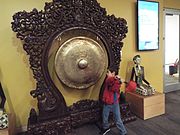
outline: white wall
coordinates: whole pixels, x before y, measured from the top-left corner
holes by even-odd
[[[178,57],[179,59],[179,15],[175,15],[171,16],[170,15],[166,15],[165,32],[165,63],[166,65],[165,70],[167,74],[169,70],[169,63],[170,65],[175,62]]]

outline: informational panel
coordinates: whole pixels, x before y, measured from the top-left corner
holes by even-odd
[[[157,2],[150,1],[146,1],[138,0],[138,45],[137,47],[139,51],[148,50],[154,50],[159,49],[159,3]]]

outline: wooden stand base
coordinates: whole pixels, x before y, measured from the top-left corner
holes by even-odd
[[[145,120],[165,113],[165,98],[164,94],[163,94],[156,92],[154,95],[150,96],[143,96],[136,93],[128,92],[126,96],[126,99],[130,104],[131,111],[134,113],[139,117]]]
[[[10,113],[9,115],[8,113],[8,120],[9,124],[8,122],[8,128],[1,130],[0,131],[0,135],[15,135],[16,131],[15,133],[15,115]]]

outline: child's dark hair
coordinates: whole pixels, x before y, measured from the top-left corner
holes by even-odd
[[[109,67],[109,69],[108,69],[111,73],[114,72],[115,72],[115,75],[118,75],[118,68],[113,67]]]

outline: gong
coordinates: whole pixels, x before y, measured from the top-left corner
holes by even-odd
[[[52,46],[49,52],[50,52],[49,57],[53,52],[54,54],[54,69],[57,77],[62,83],[71,88],[82,89],[88,88],[89,87],[96,83],[101,77],[104,72],[107,68],[107,59],[108,59],[106,50],[100,38],[95,34],[87,30],[83,29],[72,29],[74,30],[69,30],[62,33],[58,34],[52,43]]]

